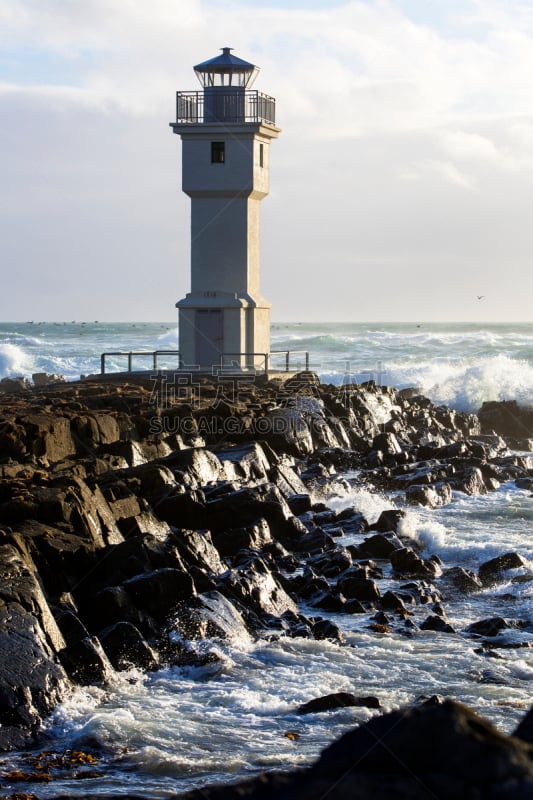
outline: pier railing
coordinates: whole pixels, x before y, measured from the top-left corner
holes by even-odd
[[[268,353],[233,352],[221,353],[219,364],[212,367],[212,371],[227,372],[233,370],[245,370],[254,374],[264,374],[267,378],[270,371],[285,372],[309,371],[310,360],[308,351],[275,350]],[[159,369],[159,356],[172,356],[177,358],[177,365],[174,370],[195,371],[200,371],[199,365],[184,365],[179,350],[158,350],[154,351],[110,351],[101,354],[101,375],[106,374],[107,365],[106,360],[110,357],[127,357],[127,372],[133,372],[133,358],[148,358],[152,360],[151,366],[153,370]],[[279,367],[276,362],[281,355],[282,363]],[[298,355],[301,360],[295,360]]]
[[[133,372],[133,357],[148,357],[152,359],[152,367],[154,370],[158,369],[159,364],[158,363],[159,356],[176,356],[178,360],[178,369],[181,365],[180,352],[176,350],[158,350],[154,351],[120,351],[106,352],[101,354],[101,375],[106,374],[106,358],[119,356],[122,357],[127,356],[127,372]]]
[[[225,352],[220,355],[220,371],[225,372],[243,369],[260,374],[264,374],[267,378],[270,372],[284,372],[309,371],[309,351],[276,350],[269,353],[231,352]],[[274,355],[274,362],[276,356],[283,356],[283,362],[281,366],[278,366],[271,360]],[[298,362],[295,363],[294,357],[298,355],[303,356],[304,365]]]

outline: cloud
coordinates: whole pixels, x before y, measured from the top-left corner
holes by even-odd
[[[25,318],[174,319],[173,303],[188,290],[189,204],[180,191],[180,143],[167,126],[175,114],[175,89],[199,89],[191,67],[227,45],[262,68],[255,87],[275,96],[282,135],[271,147],[271,196],[262,203],[263,292],[273,301],[276,319],[306,317],[398,319],[419,314],[424,303],[435,318],[458,318],[469,309],[452,299],[456,286],[483,278],[502,302],[498,308],[483,307],[493,318],[528,317],[532,282],[529,260],[533,239],[528,217],[533,197],[533,115],[530,80],[533,64],[533,16],[530,4],[516,0],[451,0],[441,3],[371,0],[269,8],[268,3],[207,0],[85,0],[0,0],[0,112],[5,122],[0,134],[3,257],[17,295],[0,301],[0,316]],[[440,301],[434,304],[434,276],[438,272]]]

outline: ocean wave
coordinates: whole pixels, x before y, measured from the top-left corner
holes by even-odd
[[[27,377],[31,375],[33,362],[32,357],[19,346],[8,342],[2,342],[0,345],[0,378],[7,377]]]
[[[418,386],[424,394],[437,404],[443,404],[465,412],[476,412],[485,401],[516,400],[520,405],[528,406],[533,404],[533,367],[526,360],[517,360],[501,354],[496,356],[482,358],[473,362],[469,360],[459,362],[439,360],[406,369],[400,365],[391,365],[387,370],[391,385],[396,385],[399,380],[406,386],[411,380],[413,385]]]
[[[178,335],[178,331],[177,327],[175,327],[158,336],[156,340],[156,347],[153,349],[178,349],[179,343]]]
[[[414,387],[438,405],[447,405],[457,410],[472,413],[477,412],[484,401],[516,400],[520,405],[527,406],[533,405],[533,367],[528,361],[515,359],[502,354],[489,357],[459,360],[442,357],[424,361],[379,362],[366,370],[352,371],[333,370],[319,373],[322,382],[338,385],[354,382],[359,383],[370,380],[399,389]]]
[[[11,333],[7,334],[0,331],[0,336],[3,344],[14,344],[20,346],[30,345],[37,346],[41,346],[45,344],[45,342],[42,338],[16,333]]]

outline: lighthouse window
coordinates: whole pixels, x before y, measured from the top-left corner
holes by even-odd
[[[225,142],[221,141],[212,141],[211,144],[211,163],[225,163]]]
[[[260,167],[264,167],[264,146],[261,142],[259,145],[259,163]]]

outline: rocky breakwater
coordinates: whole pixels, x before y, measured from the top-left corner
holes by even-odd
[[[445,592],[469,593],[500,579],[507,570],[524,566],[519,553],[503,553],[474,573],[461,568],[448,569],[437,557],[424,557],[402,531],[403,509],[414,503],[433,507],[449,502],[454,490],[476,495],[494,490],[505,480],[532,482],[533,456],[513,453],[494,426],[482,428],[477,415],[456,413],[416,394],[370,384],[339,387],[321,385],[315,375],[306,372],[284,382],[243,379],[146,380],[127,383],[87,381],[3,393],[0,406],[0,749],[19,748],[37,735],[42,720],[76,684],[105,683],[114,671],[136,666],[150,671],[169,664],[216,664],[217,654],[196,645],[241,631],[251,637],[311,637],[344,643],[343,633],[325,612],[357,614],[377,636],[395,627],[454,632],[445,614]],[[372,524],[354,507],[335,512],[326,505],[331,485],[346,485],[345,472],[355,470],[362,485],[397,492],[397,504]],[[474,646],[488,650],[501,645],[507,631],[520,632],[522,645],[529,645],[530,620],[483,619],[469,633]],[[377,698],[353,698],[353,702],[379,707]]]

